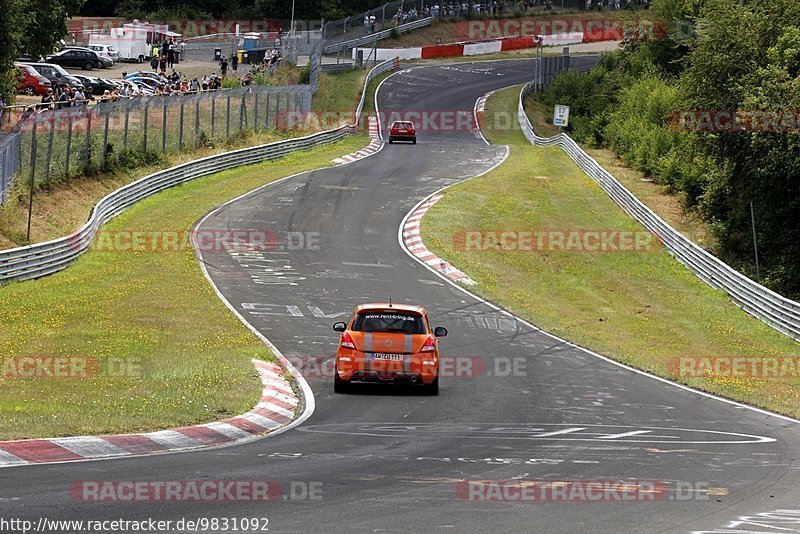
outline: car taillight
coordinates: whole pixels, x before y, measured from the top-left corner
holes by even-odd
[[[421,349],[421,353],[422,352],[434,351],[436,347],[435,343],[435,339],[433,336],[429,336]]]
[[[352,339],[347,332],[346,332],[342,334],[341,339],[341,346],[347,348],[351,349],[355,349],[355,344],[354,344]]]

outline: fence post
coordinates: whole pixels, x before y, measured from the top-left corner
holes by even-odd
[[[85,146],[84,157],[84,166],[87,167],[89,166],[91,159],[91,130],[92,116],[93,114],[91,110],[90,110],[87,116],[86,142]]]
[[[72,132],[73,128],[72,121],[72,117],[69,118],[68,125],[68,132],[66,146],[65,176],[67,178],[69,178],[69,171],[71,155]]]
[[[183,150],[183,142],[184,120],[184,103],[182,95],[181,98],[179,117],[179,150]]]
[[[214,137],[215,131],[215,109],[216,95],[212,95],[211,98],[211,136]]]
[[[45,182],[49,182],[51,173],[50,166],[51,168],[51,161],[53,148],[53,144],[57,119],[56,115],[52,115],[52,121],[50,121],[50,131],[48,141],[48,150],[46,160],[46,173]]]
[[[144,104],[143,128],[143,133],[144,135],[143,140],[143,152],[147,153],[148,121],[148,110],[147,101],[145,101]]]
[[[258,123],[259,125],[258,116],[258,98],[259,94],[255,92],[254,97],[254,131],[258,132]]]
[[[276,93],[276,99],[275,97],[276,102],[275,109],[275,130],[279,129],[280,111],[280,93]]]
[[[239,131],[241,132],[245,127],[247,123],[246,114],[246,94],[243,94],[241,102],[240,109]]]
[[[226,139],[230,139],[230,102],[231,98],[229,94],[226,98],[227,99],[226,110]]]
[[[164,101],[162,96],[161,100],[162,108],[162,152],[166,151],[167,127],[167,105]]]
[[[37,125],[38,121],[36,116],[33,117],[33,122],[31,146],[31,161],[30,182],[29,205],[27,227],[27,233],[26,242],[30,243],[31,224],[32,216],[32,206],[34,193],[35,177],[36,147],[37,149],[36,138]]]
[[[129,104],[125,103],[126,108],[125,109],[124,131],[123,144],[123,150],[127,149],[129,124],[130,109]]]
[[[103,141],[103,165],[105,166],[107,163],[108,133],[109,129],[110,112],[107,110],[105,110],[104,132]]]
[[[269,107],[270,94],[268,91],[265,96],[265,123],[266,129],[269,129],[269,117],[270,115],[269,110],[270,112]]]
[[[195,144],[195,148],[197,148],[199,141],[198,142],[199,134],[199,122],[200,104],[198,96],[195,94],[194,98],[195,100],[195,123],[194,132]]]

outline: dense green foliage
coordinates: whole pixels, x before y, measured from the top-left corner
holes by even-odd
[[[753,201],[763,282],[775,290],[792,297],[800,296],[800,129],[796,116],[800,106],[800,0],[749,0],[743,5],[731,0],[653,0],[653,10],[670,23],[673,30],[664,40],[625,42],[621,50],[603,57],[601,64],[585,77],[570,72],[559,77],[542,99],[547,103],[571,104],[570,131],[580,142],[613,148],[629,164],[682,196],[687,209],[694,210],[710,222],[717,243],[715,253],[746,274],[755,275],[750,207]],[[685,128],[680,119],[682,111],[698,112],[766,112],[792,110],[796,119],[785,129],[760,128],[732,131]]]
[[[34,56],[52,54],[55,43],[67,33],[67,21],[70,16],[77,14],[85,0],[5,0],[0,11],[0,97],[7,102],[13,101],[17,83],[16,72],[13,68],[13,61],[24,51]]]

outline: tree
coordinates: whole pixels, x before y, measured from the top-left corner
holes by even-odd
[[[51,54],[57,42],[67,34],[67,19],[79,12],[84,0],[6,0],[0,12],[0,94],[8,101],[14,98],[16,90],[16,73],[13,67],[14,59],[24,52],[35,56]]]

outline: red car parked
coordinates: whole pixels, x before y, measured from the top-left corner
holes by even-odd
[[[18,92],[30,96],[46,94],[51,87],[51,82],[45,77],[40,74],[32,67],[22,64],[14,64],[20,72],[20,83],[17,89]]]

